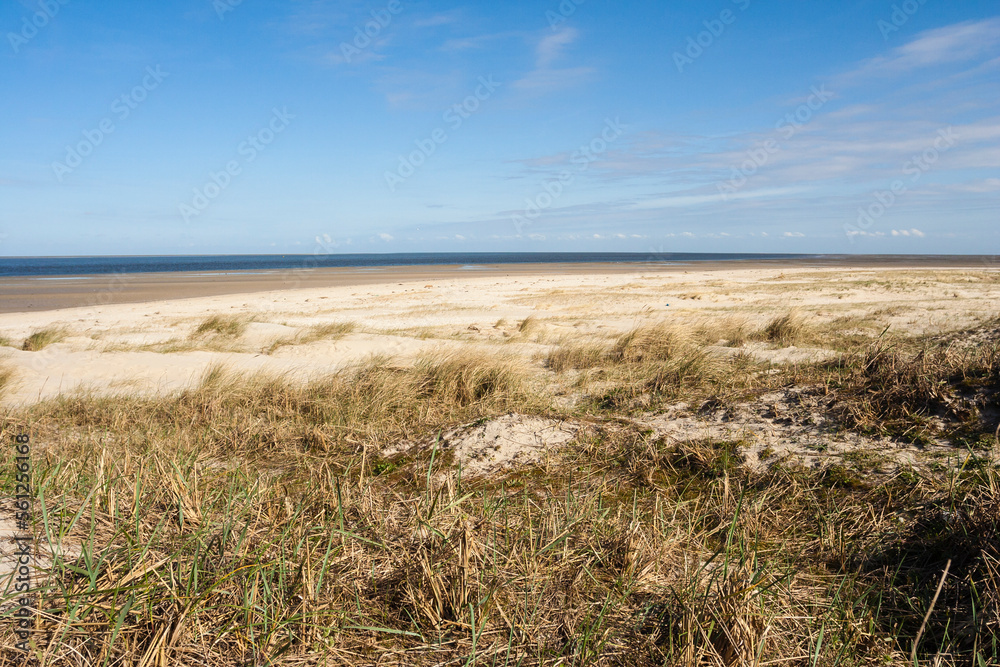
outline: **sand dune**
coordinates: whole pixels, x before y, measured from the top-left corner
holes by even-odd
[[[561,274],[552,266],[543,273],[504,277],[472,273],[434,276],[425,269],[414,279],[359,285],[346,285],[72,308],[40,312],[0,314],[0,334],[8,344],[0,349],[0,361],[14,370],[14,381],[1,400],[8,404],[21,404],[79,390],[165,393],[188,386],[213,364],[225,364],[239,370],[276,372],[304,378],[330,372],[371,355],[390,355],[404,363],[423,351],[464,344],[516,352],[529,360],[559,340],[591,337],[604,340],[644,321],[660,319],[682,323],[712,323],[736,316],[757,323],[795,308],[814,325],[850,327],[850,319],[881,318],[896,331],[920,333],[960,327],[997,308],[1000,271],[983,267],[833,269],[828,267],[642,270],[627,272],[582,274],[574,270]],[[830,354],[822,349],[755,344],[745,349],[755,357],[776,363],[800,363]],[[215,315],[243,320],[245,328],[239,335],[193,334],[201,323]],[[64,338],[37,351],[21,351],[21,341],[37,330],[62,330]],[[315,329],[340,323],[349,331],[325,335]],[[522,331],[519,324],[530,316],[531,328]]]

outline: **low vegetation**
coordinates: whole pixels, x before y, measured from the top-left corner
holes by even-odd
[[[763,340],[785,346],[795,344],[801,340],[807,328],[803,317],[796,313],[790,313],[775,318],[768,322],[754,337]]]
[[[39,330],[32,333],[22,342],[22,350],[27,351],[39,351],[52,344],[57,343],[67,337],[68,333],[64,328],[51,327]]]
[[[991,434],[981,426],[994,424],[1000,411],[1000,345],[995,343],[966,349],[938,346],[926,347],[907,353],[879,341],[856,354],[844,364],[844,370],[834,384],[845,400],[840,411],[846,424],[863,432],[884,434],[909,442],[927,443],[937,436],[942,436],[989,443]]]
[[[33,655],[45,664],[263,664],[648,665],[998,665],[1000,660],[1000,472],[989,453],[998,443],[999,339],[985,332],[964,349],[931,339],[869,341],[833,362],[774,368],[739,354],[718,354],[704,348],[728,337],[652,323],[605,342],[562,340],[544,359],[550,373],[539,373],[515,357],[464,351],[427,355],[405,366],[383,357],[308,383],[212,367],[195,388],[164,398],[68,396],[7,413],[0,423],[3,438],[28,427],[38,443],[35,466],[38,533],[71,546],[47,568]],[[741,442],[702,438],[685,441],[662,438],[637,425],[629,415],[674,401],[723,405],[780,388],[807,386],[830,398],[836,427],[914,441],[935,439],[967,454],[960,463],[875,475],[865,456],[848,457],[835,467],[809,469],[780,464],[755,472],[741,464]],[[438,437],[443,430],[513,412],[547,415],[557,411],[544,378],[576,379],[582,398],[570,411],[585,425],[570,445],[544,463],[493,476],[465,479]],[[762,328],[762,337],[781,345],[802,339],[803,322],[780,317]],[[0,660],[19,660],[11,648],[0,648]],[[9,625],[0,629],[4,647],[13,643]],[[385,455],[386,446],[420,444]]]
[[[12,385],[15,377],[15,373],[14,369],[4,364],[0,363],[0,398],[2,398],[6,389]]]
[[[244,334],[251,319],[242,315],[214,315],[207,318],[200,323],[193,333],[193,337],[197,337],[207,335],[218,335],[233,338],[238,338]]]
[[[338,340],[355,331],[357,327],[355,322],[345,321],[347,322],[336,322],[314,325],[300,332],[293,337],[282,338],[272,343],[266,351],[269,355],[281,347],[312,343],[321,340]]]

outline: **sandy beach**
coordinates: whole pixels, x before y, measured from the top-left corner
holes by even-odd
[[[88,599],[81,638],[99,622],[111,646],[118,632],[106,612],[124,585],[135,586],[144,608],[126,623],[132,636],[158,641],[193,602],[174,572],[197,568],[201,625],[176,630],[178,651],[240,655],[240,647],[205,648],[206,639],[229,632],[232,600],[266,600],[269,622],[297,629],[299,614],[315,617],[312,652],[430,652],[439,657],[465,655],[479,639],[465,632],[486,618],[494,651],[526,651],[503,638],[552,646],[588,631],[580,619],[567,631],[566,599],[596,611],[619,595],[609,629],[625,645],[660,656],[658,633],[673,632],[694,647],[703,637],[663,623],[634,628],[651,607],[681,604],[683,623],[753,632],[751,643],[708,642],[701,651],[742,657],[712,664],[752,664],[755,655],[799,655],[813,642],[820,615],[838,614],[854,638],[872,623],[839,602],[847,585],[897,601],[876,629],[886,641],[866,650],[883,664],[900,664],[897,617],[916,628],[934,583],[952,560],[965,568],[948,592],[960,610],[938,612],[935,628],[983,608],[975,633],[955,640],[962,651],[1000,630],[1000,579],[975,563],[995,562],[1000,460],[998,378],[1000,267],[987,261],[762,262],[750,264],[452,267],[315,272],[294,281],[273,275],[129,275],[117,287],[99,278],[3,282],[39,310],[0,313],[0,429],[7,435],[31,433],[31,464],[45,488],[46,512],[35,541],[33,583],[62,606]],[[12,577],[19,571],[17,507],[0,503],[0,613],[13,609]],[[459,628],[461,644],[427,644],[413,628],[430,635],[445,627]],[[788,588],[763,600],[757,581],[788,576]],[[55,637],[76,620],[45,621],[44,636]],[[769,638],[766,628],[782,619],[798,619]],[[725,546],[727,567],[709,567]],[[906,584],[893,577],[899,566],[908,568]],[[336,639],[321,634],[341,623]]]
[[[67,0],[8,1],[0,179],[0,480],[0,665],[199,667],[1000,667],[1000,95],[1000,2],[988,2],[722,3],[244,2],[71,3]]]
[[[265,370],[303,379],[332,371],[372,355],[388,355],[404,362],[425,351],[465,346],[514,352],[530,362],[561,339],[605,340],[644,322],[667,321],[689,325],[740,316],[756,324],[794,308],[814,327],[877,315],[897,333],[920,334],[971,324],[997,308],[1000,269],[976,258],[911,261],[866,259],[838,267],[785,262],[690,265],[520,265],[473,267],[398,267],[369,271],[331,269],[292,275],[191,275],[135,274],[118,278],[95,277],[36,281],[15,278],[4,281],[4,310],[27,300],[37,305],[84,304],[71,307],[0,314],[0,334],[8,343],[0,349],[0,360],[13,368],[16,376],[1,401],[11,406],[78,391],[164,393],[190,386],[210,366],[221,363],[238,370]],[[244,318],[246,327],[236,336],[195,334],[199,325],[212,316]],[[772,347],[752,350],[759,358],[781,362],[814,358],[818,351]],[[60,331],[60,340],[36,352],[19,349],[30,333],[49,329]],[[519,323],[530,317],[535,325],[529,337],[518,331]],[[314,333],[328,325],[339,325],[337,336]]]

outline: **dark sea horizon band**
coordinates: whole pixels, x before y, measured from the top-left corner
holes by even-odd
[[[0,257],[0,276],[11,277],[98,275],[124,273],[259,271],[305,268],[353,268],[443,265],[548,264],[571,263],[656,263],[718,261],[788,260],[839,257],[831,255],[736,253],[707,253],[535,252],[476,253],[313,254],[257,255],[194,255],[126,256],[36,257]]]
[[[533,264],[642,264],[665,265],[689,263],[776,261],[812,261],[827,265],[873,263],[882,265],[911,262],[926,265],[938,262],[970,266],[980,265],[1000,268],[1000,255],[866,255],[832,254],[640,252],[470,252],[466,253],[403,253],[224,255],[0,257],[0,277],[92,276],[118,274],[205,272],[262,272],[284,270],[326,268],[375,268],[447,265],[470,266]]]

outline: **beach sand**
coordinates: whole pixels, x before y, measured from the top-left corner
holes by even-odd
[[[84,555],[101,554],[99,590],[45,603],[56,610],[93,594],[93,614],[44,626],[51,639],[73,625],[78,636],[141,634],[175,626],[190,656],[233,627],[209,591],[225,592],[224,607],[256,614],[280,576],[316,592],[313,607],[279,605],[281,615],[313,614],[317,628],[338,627],[335,647],[372,647],[373,615],[396,637],[418,637],[430,590],[459,590],[485,573],[503,584],[489,590],[522,627],[535,626],[539,607],[551,628],[564,627],[567,610],[598,610],[630,580],[615,617],[628,620],[613,640],[632,641],[636,619],[657,599],[728,609],[729,598],[710,599],[702,590],[751,590],[745,578],[769,570],[822,573],[793,592],[769,594],[766,605],[747,599],[739,627],[772,627],[753,613],[803,619],[800,630],[781,629],[782,642],[810,643],[847,585],[885,569],[882,563],[830,567],[830,560],[895,540],[937,558],[979,558],[995,529],[1000,452],[995,347],[1000,338],[1000,267],[985,261],[778,262],[670,265],[439,267],[316,271],[295,280],[269,274],[129,276],[120,279],[8,280],[36,310],[0,313],[0,412],[6,432],[30,432],[33,471],[44,485],[48,520],[74,526],[35,534],[34,577],[40,588],[67,562],[86,573]],[[9,593],[19,567],[17,508],[10,497],[0,499],[0,588]],[[231,542],[199,572],[205,592],[195,597],[175,583],[226,526],[263,546]],[[145,597],[138,616],[106,613],[133,578]],[[736,564],[731,579],[703,579],[726,534],[738,536],[722,562]],[[481,636],[508,646],[514,625],[499,613]],[[162,601],[197,612],[202,627],[159,616]],[[1000,597],[992,570],[969,585],[985,592],[984,609]],[[330,580],[378,582],[362,588],[319,587],[317,571],[338,573]],[[936,580],[943,562],[907,571],[906,581]],[[232,577],[253,562],[271,564],[281,551],[273,574]],[[573,590],[588,566],[607,584]],[[533,592],[566,589],[579,601],[545,594],[517,611]],[[213,642],[213,655],[246,657],[232,644]],[[868,611],[851,636],[874,636]],[[975,641],[994,635],[1000,616],[993,615]],[[742,565],[749,552],[766,564],[752,573]]]
[[[75,391],[165,393],[188,387],[213,365],[224,364],[237,370],[274,372],[304,379],[331,372],[372,355],[388,355],[404,363],[422,352],[466,346],[512,352],[532,363],[560,340],[592,337],[605,340],[646,321],[705,323],[739,316],[756,325],[795,309],[815,326],[878,316],[896,332],[929,333],[968,326],[997,311],[1000,300],[1000,268],[981,259],[927,258],[918,262],[868,258],[833,266],[836,262],[775,262],[668,265],[519,265],[475,267],[395,267],[369,271],[330,269],[295,274],[162,275],[156,274],[50,280],[4,279],[4,310],[22,304],[26,310],[0,313],[0,361],[15,372],[0,402],[17,406]],[[815,359],[829,351],[758,345],[749,352],[778,364]],[[215,315],[247,320],[245,329],[239,336],[194,333],[201,323]],[[22,341],[34,332],[49,329],[61,330],[62,339],[37,351],[22,351]],[[520,324],[530,317],[532,331],[526,336]]]

